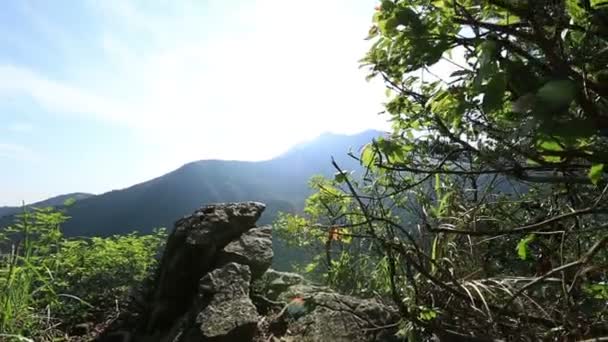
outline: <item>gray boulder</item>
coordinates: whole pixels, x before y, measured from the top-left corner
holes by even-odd
[[[237,239],[245,232],[253,227],[265,208],[264,204],[253,202],[239,203],[217,204],[205,206],[194,213],[176,222],[174,231],[170,235],[160,264],[158,277],[152,297],[152,306],[162,308],[163,312],[159,312],[152,309],[151,314],[148,318],[147,329],[154,330],[166,328],[164,322],[169,322],[186,312],[196,294],[199,281],[217,262],[217,253],[233,240]]]
[[[305,282],[304,278],[300,275],[296,273],[286,272],[282,272],[270,269],[264,275],[260,281],[264,291],[265,295],[268,299],[275,300],[282,294],[286,292],[290,287],[295,285],[304,284]]]
[[[373,299],[363,299],[336,293],[326,287],[303,284],[298,284],[290,287],[278,296],[279,300],[289,303],[296,297],[303,302],[303,306],[296,316],[283,318],[285,326],[283,340],[289,340],[310,342],[333,341],[353,341],[357,342],[372,341],[394,341],[397,328],[393,325],[400,320],[396,308]]]
[[[292,335],[297,335],[299,341],[319,342],[324,341],[388,341],[394,339],[395,329],[385,328],[398,321],[399,317],[396,310],[373,300],[364,300],[334,293],[321,293],[303,299],[308,302],[307,306],[311,311],[299,319],[292,322],[288,328]]]
[[[304,278],[300,274],[289,272],[285,272],[279,271],[272,269],[270,269],[265,272],[263,280],[273,287],[279,285],[288,287],[291,286],[304,283]]]
[[[220,265],[234,262],[249,266],[252,276],[254,280],[260,277],[271,265],[273,256],[272,245],[272,230],[270,226],[263,226],[265,227],[254,228],[244,233],[238,239],[231,242],[219,252],[218,259]]]
[[[223,307],[203,305],[200,298],[213,301],[216,296],[221,296],[238,310],[230,315],[224,312],[225,317],[240,315],[242,309],[247,318],[251,316],[253,304],[245,305],[243,301],[247,295],[251,276],[248,266],[244,266],[246,270],[232,266],[212,272],[219,263],[220,252],[230,243],[239,239],[242,234],[255,227],[256,222],[266,208],[264,204],[255,202],[208,204],[192,214],[177,221],[173,231],[168,238],[162,258],[155,275],[144,282],[118,318],[98,337],[98,341],[114,341],[108,336],[131,336],[131,341],[191,341],[182,339],[196,329],[205,331],[202,336],[212,333],[210,325],[194,324],[215,308],[228,309]],[[207,292],[201,292],[201,282],[204,286],[221,273],[230,276],[226,279],[236,291],[218,292],[212,296]],[[233,293],[239,295],[230,301],[225,298]],[[216,332],[221,336],[220,332],[228,328],[218,326]],[[264,255],[270,253],[264,250]]]
[[[220,341],[251,341],[256,333],[257,329],[257,324],[260,318],[249,296],[249,289],[251,278],[251,274],[248,266],[234,263],[230,263],[206,275],[200,282],[197,309],[198,313],[190,327],[176,342]]]
[[[272,260],[272,230],[268,227],[254,227],[265,207],[262,203],[247,202],[209,205],[176,222],[174,230],[169,237],[156,273],[144,282],[120,315],[96,341],[149,342],[306,341],[391,341],[399,316],[394,308],[377,300],[363,299],[337,294],[327,287],[312,285],[297,274],[268,269]]]

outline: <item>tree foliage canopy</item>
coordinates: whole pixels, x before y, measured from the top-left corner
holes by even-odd
[[[491,340],[504,337],[509,340],[580,339],[608,336],[607,300],[608,296],[608,201],[606,197],[608,164],[608,3],[600,1],[552,0],[385,0],[376,9],[368,38],[373,46],[361,62],[372,78],[381,77],[387,88],[386,113],[392,121],[393,133],[367,145],[357,157],[366,170],[362,176],[336,166],[336,179],[315,182],[318,193],[309,200],[304,216],[282,216],[277,229],[284,234],[315,242],[319,255],[313,265],[323,273],[329,284],[352,292],[390,296],[404,316],[400,332],[412,339],[434,334],[453,340]],[[449,76],[436,71],[450,69]]]

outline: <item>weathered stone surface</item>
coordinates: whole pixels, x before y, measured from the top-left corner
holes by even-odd
[[[287,336],[296,337],[296,341],[308,341],[312,342],[323,341],[393,341],[395,329],[380,329],[398,321],[399,316],[396,309],[374,300],[369,300],[338,294],[325,287],[302,284],[289,287],[285,292],[280,294],[279,299],[287,302],[296,297],[304,299],[306,313],[295,319],[288,321],[287,330]]]
[[[213,271],[203,278],[200,283],[200,295],[203,308],[196,317],[195,323],[201,335],[202,340],[232,341],[236,340],[247,341],[252,339],[256,331],[257,322],[260,318],[249,296],[249,289],[251,278],[251,274],[248,266],[234,263],[230,263]]]
[[[273,300],[278,299],[279,295],[284,293],[292,286],[305,283],[304,278],[300,275],[295,273],[287,272],[283,272],[277,271],[273,269],[269,269],[259,280],[260,286],[263,290],[264,294],[268,299]]]
[[[289,286],[305,283],[304,278],[300,275],[296,273],[288,272],[283,272],[272,269],[269,269],[264,275],[264,280],[268,282],[272,286],[278,286],[278,285],[290,287]]]
[[[238,240],[241,235],[253,227],[265,208],[265,204],[254,202],[228,203],[208,205],[177,221],[174,229],[169,237],[156,275],[140,289],[121,316],[99,337],[100,342],[108,337],[128,334],[134,341],[179,341],[190,328],[192,323],[199,314],[200,307],[196,305],[199,294],[199,281],[218,265],[218,252],[231,242]],[[248,288],[249,277],[240,287]]]
[[[195,296],[199,280],[217,263],[217,252],[245,232],[253,227],[265,208],[264,204],[252,202],[234,203],[209,205],[197,210],[194,214],[177,221],[174,230],[169,237],[160,265],[158,277],[152,300],[156,307],[169,307],[161,312],[151,311],[156,317],[148,317],[148,329],[162,329],[166,322],[170,322],[185,312]]]
[[[293,298],[298,297],[310,296],[314,294],[325,293],[333,293],[329,287],[309,284],[301,283],[290,286],[278,294],[277,299],[283,302],[290,302]]]
[[[272,245],[272,230],[270,226],[263,226],[265,227],[254,228],[242,234],[240,238],[228,244],[218,255],[219,265],[234,262],[245,265],[248,265],[251,271],[253,280],[259,278],[271,265],[273,256]]]
[[[369,300],[363,300],[337,294],[324,294],[309,298],[309,306],[313,308],[312,311],[289,325],[290,334],[299,336],[299,341],[379,341],[377,340],[388,341],[393,339],[394,331],[380,328],[395,323],[398,319],[396,312],[376,302]]]
[[[313,285],[307,282],[298,274],[268,270],[272,260],[272,230],[268,227],[255,228],[255,223],[264,209],[264,204],[253,202],[209,205],[176,222],[174,231],[170,235],[156,275],[144,283],[126,310],[97,341],[162,342],[298,341],[391,341],[394,330],[381,328],[398,321],[397,312],[391,307],[374,300],[365,300],[338,294],[326,287]]]
[[[278,301],[278,296],[286,291],[291,286],[304,283],[305,281],[303,277],[295,273],[277,271],[273,269],[269,269],[258,279],[253,283],[251,296],[253,301],[257,308],[259,313],[263,315],[267,315],[273,311],[279,310],[285,305],[285,301]]]

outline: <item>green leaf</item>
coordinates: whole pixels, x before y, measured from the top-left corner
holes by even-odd
[[[521,260],[526,260],[529,254],[528,247],[531,242],[535,240],[535,234],[531,234],[520,240],[520,241],[517,245],[517,251],[518,255]]]
[[[386,20],[381,20],[378,24],[378,26],[381,32],[385,35],[390,35],[395,29],[398,25],[399,23],[397,19],[393,16],[394,17],[391,17]]]
[[[369,143],[363,148],[360,159],[362,164],[364,167],[368,167],[372,166],[373,163],[375,158],[375,149],[373,144]]]
[[[545,83],[537,92],[537,98],[541,100],[545,106],[549,106],[550,109],[555,109],[567,106],[574,100],[576,93],[576,88],[574,83],[569,80],[556,80]]]
[[[379,32],[378,26],[374,25],[375,26],[372,26],[368,32],[368,36],[364,39],[369,40],[377,36]]]
[[[437,235],[433,240],[431,254],[431,260],[435,262],[437,261],[439,252],[438,249],[438,245],[440,237],[440,235]],[[431,274],[435,274],[436,270],[436,267],[435,263],[431,263]]]
[[[381,9],[384,11],[392,11],[395,7],[395,3],[394,5],[393,1],[387,0],[385,0],[381,2]]]
[[[402,25],[411,29],[413,33],[419,33],[424,31],[424,26],[418,15],[415,11],[408,7],[399,10],[396,14],[397,24]]]
[[[479,55],[479,72],[478,77],[482,80],[490,77],[490,73],[495,69],[495,58],[497,47],[496,42],[489,40],[485,40],[479,47],[480,50]]]
[[[334,176],[334,180],[338,183],[342,183],[346,182],[347,178],[347,172],[345,171],[341,171],[343,172],[336,172]]]
[[[596,185],[599,181],[601,179],[605,164],[594,164],[590,169],[588,176],[593,184]]]
[[[318,266],[318,262],[312,262],[307,265],[306,264],[305,271],[307,273],[311,273],[315,271]]]
[[[410,147],[408,146],[404,146],[392,140],[388,139],[379,139],[376,144],[377,147],[380,152],[387,157],[387,159],[394,163],[398,163],[404,161],[405,154],[404,153],[408,151]]]
[[[541,153],[549,151],[563,151],[564,149],[562,145],[558,141],[554,140],[542,140],[538,144],[540,154]],[[541,155],[541,158],[546,161],[552,163],[558,163],[562,161],[562,157],[552,155]]]
[[[488,83],[485,88],[482,107],[486,113],[490,113],[498,109],[502,108],[503,100],[506,88],[506,77],[504,73],[496,73]]]
[[[599,283],[595,284],[584,284],[583,286],[583,290],[590,295],[591,295],[596,299],[608,299],[608,284],[604,283]]]
[[[526,164],[532,166],[538,166],[541,165],[537,162],[531,159],[526,159]]]
[[[553,140],[546,140],[541,142],[540,141],[539,148],[545,151],[561,151],[565,150],[563,148],[557,141]]]
[[[425,308],[421,308],[421,310],[419,314],[419,319],[426,321],[430,321],[436,318],[437,316],[437,312],[434,310]]]
[[[372,18],[373,23],[379,23],[382,17],[382,12],[380,11],[376,11],[373,16],[373,20]]]

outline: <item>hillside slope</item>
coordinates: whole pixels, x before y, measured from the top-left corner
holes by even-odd
[[[52,206],[53,207],[62,206],[67,199],[73,199],[77,201],[89,198],[95,196],[95,195],[87,193],[69,193],[49,198],[45,200],[33,203],[26,205],[28,207],[35,207],[40,208]],[[8,206],[0,207],[0,217],[11,215],[13,215],[23,210],[21,206],[16,207]]]
[[[265,224],[270,223],[278,211],[287,211],[291,212],[302,209],[305,198],[311,193],[307,183],[311,176],[318,174],[329,176],[334,173],[331,163],[332,156],[346,169],[357,169],[358,163],[346,155],[350,148],[355,151],[382,133],[375,131],[366,131],[355,135],[324,134],[309,142],[296,146],[284,154],[271,160],[256,162],[205,160],[189,163],[172,172],[151,180],[123,189],[80,200],[66,210],[71,219],[64,225],[64,233],[69,236],[103,236],[126,233],[136,230],[140,232],[150,232],[153,228],[162,227],[171,228],[175,219],[191,212],[207,203],[239,201],[259,201],[267,204],[267,210],[259,222]],[[6,218],[0,221],[0,225],[11,222]]]

